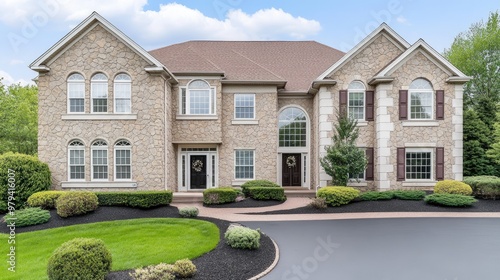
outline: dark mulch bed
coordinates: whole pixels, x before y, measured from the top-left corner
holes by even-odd
[[[480,199],[470,207],[449,207],[430,205],[423,201],[416,201],[392,199],[393,200],[377,201],[354,201],[349,204],[338,207],[328,207],[327,209],[321,210],[308,206],[294,209],[270,211],[262,213],[247,213],[250,214],[307,214],[330,213],[352,213],[375,212],[500,212],[500,200],[484,200]]]
[[[265,207],[277,205],[284,203],[284,201],[270,200],[256,200],[251,198],[247,198],[243,200],[238,202],[237,202],[222,204],[218,204],[208,205],[204,204],[204,207],[215,208],[248,208]]]
[[[229,280],[248,279],[262,272],[270,266],[274,260],[275,256],[275,248],[270,238],[264,234],[261,235],[261,245],[259,249],[251,251],[247,250],[238,250],[230,248],[224,241],[224,234],[230,222],[223,220],[208,218],[200,218],[198,219],[209,221],[215,224],[219,227],[221,240],[215,249],[192,261],[196,266],[198,271],[197,275],[190,279],[217,280]],[[122,207],[100,207],[95,211],[86,215],[73,217],[64,219],[58,216],[54,209],[51,212],[51,218],[49,222],[45,224],[38,225],[20,228],[16,228],[16,233],[32,231],[78,224],[91,223],[106,221],[130,219],[143,218],[180,218],[177,207],[160,207],[146,210],[142,209]],[[107,276],[106,280],[115,280],[132,279],[128,274],[133,270],[112,272]],[[0,232],[4,233],[8,233],[8,229],[2,225]]]

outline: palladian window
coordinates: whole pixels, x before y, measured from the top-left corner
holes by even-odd
[[[279,147],[306,147],[307,143],[307,120],[304,111],[299,108],[295,107],[290,107],[283,110],[279,115]]]

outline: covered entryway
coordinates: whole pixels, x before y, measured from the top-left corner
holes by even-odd
[[[302,186],[301,173],[301,154],[295,154],[283,153],[282,156],[282,186]]]
[[[217,147],[183,147],[181,146],[179,150],[179,191],[202,190],[217,186],[218,177],[217,162],[218,162],[217,155]]]

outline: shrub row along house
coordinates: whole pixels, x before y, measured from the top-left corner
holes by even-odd
[[[330,178],[321,168],[319,161],[331,139],[338,111],[344,111],[357,120],[360,133],[357,145],[366,150],[368,165],[364,173],[352,176],[358,179],[353,185],[382,189],[409,187],[428,187],[443,179],[462,180],[462,107],[463,85],[469,79],[421,39],[411,45],[384,23],[347,53],[313,41],[190,41],[165,47],[148,52],[98,14],[94,12],[29,66],[38,73],[39,101],[39,158],[50,165],[55,189],[120,189],[189,191],[229,185],[236,186],[252,179],[268,179],[284,186],[311,188],[327,185]]]

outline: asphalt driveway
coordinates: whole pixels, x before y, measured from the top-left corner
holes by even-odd
[[[398,218],[394,219],[368,219],[309,221],[264,222],[242,222],[252,228],[259,228],[274,239],[280,247],[280,260],[276,268],[263,279],[268,280],[302,280],[306,279],[319,280],[423,280],[496,280],[500,279],[500,219],[496,218]]]

